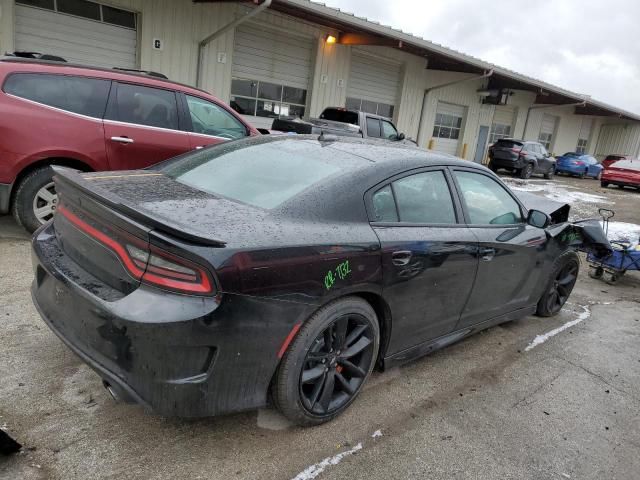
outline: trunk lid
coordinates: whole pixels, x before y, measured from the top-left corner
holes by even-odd
[[[523,143],[517,141],[503,140],[498,140],[492,148],[493,156],[495,158],[509,160],[515,160],[518,158],[519,154],[523,147]]]

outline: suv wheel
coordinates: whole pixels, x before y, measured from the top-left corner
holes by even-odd
[[[520,170],[520,178],[525,179],[529,179],[533,173],[534,168],[533,164],[529,163],[524,167]]]
[[[58,199],[52,178],[54,171],[48,166],[35,169],[24,177],[18,186],[13,201],[12,213],[18,223],[31,233],[52,218],[57,206]]]
[[[329,304],[318,311],[306,321],[287,350],[277,371],[272,388],[274,403],[284,416],[294,423],[304,426],[316,425],[329,421],[344,411],[355,399],[372,370],[377,357],[379,344],[379,328],[376,314],[370,305],[360,298],[346,297]]]
[[[488,168],[492,171],[492,172],[497,173],[498,169],[493,163],[494,162],[489,162]]]
[[[551,179],[553,178],[555,173],[555,169],[552,167],[549,171],[544,174],[544,178],[547,179]]]

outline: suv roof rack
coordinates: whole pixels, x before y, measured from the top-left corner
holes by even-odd
[[[136,69],[127,68],[119,67],[113,67],[113,70],[116,70],[126,72],[140,73],[159,78],[168,80],[169,78],[165,75],[159,72],[142,70]]]

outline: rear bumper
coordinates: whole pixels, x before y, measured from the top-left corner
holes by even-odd
[[[35,278],[32,287],[33,302],[46,324],[124,400],[140,404],[164,416],[201,417],[260,407],[267,403],[269,385],[278,363],[277,352],[293,325],[309,314],[309,306],[236,295],[224,295],[220,298],[207,298],[178,295],[144,286],[125,296],[105,295],[95,278],[89,281],[75,274],[71,261],[58,246],[53,228],[50,224],[37,231],[32,241]]]
[[[10,199],[11,192],[12,188],[12,184],[8,184],[0,183],[0,214],[5,214],[9,213]]]
[[[608,175],[603,174],[601,177],[601,182],[609,183],[609,184],[621,186],[628,186],[638,188],[640,188],[640,179],[636,181],[636,180],[625,177],[615,175],[607,174]]]
[[[557,164],[556,167],[556,173],[563,173],[575,175],[585,174],[585,169],[584,167],[580,167],[564,165]]]
[[[498,168],[513,169],[520,169],[524,167],[526,163],[526,159],[519,157],[516,159],[507,159],[492,157],[490,161],[492,165]]]

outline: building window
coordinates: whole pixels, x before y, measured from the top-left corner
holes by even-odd
[[[367,100],[350,97],[346,99],[345,107],[350,110],[362,111],[366,113],[374,114],[389,118],[393,118],[394,109],[394,105],[387,104],[379,102],[375,102]]]
[[[579,138],[578,140],[576,149],[576,153],[581,154],[582,154],[586,153],[588,140]]]
[[[454,115],[442,113],[436,113],[436,115],[433,133],[433,137],[438,138],[454,139],[455,140],[459,139],[462,122],[462,117]]]
[[[511,135],[511,125],[507,125],[498,123],[493,123],[491,127],[489,138],[489,144],[493,144],[500,139],[505,138],[509,138]]]
[[[240,114],[273,118],[283,116],[304,117],[305,109],[307,90],[263,81],[233,78],[231,89],[231,107]]]
[[[544,146],[547,151],[550,151],[552,139],[552,134],[550,133],[544,133],[540,132],[538,141]]]
[[[129,11],[84,0],[16,0],[17,4],[52,10],[62,13],[101,22],[120,26],[132,29],[136,29],[136,14]]]

